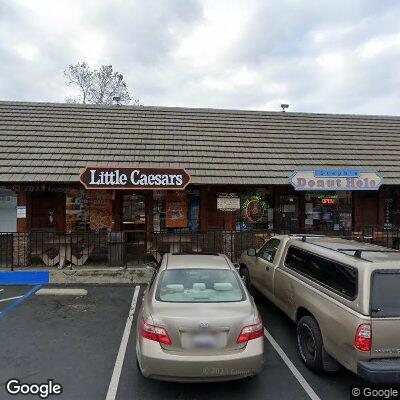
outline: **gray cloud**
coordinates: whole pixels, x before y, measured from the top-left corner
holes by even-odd
[[[0,97],[4,100],[63,101],[70,90],[65,84],[62,72],[69,64],[84,60],[94,65],[111,64],[123,74],[134,95],[147,105],[189,106],[277,110],[282,101],[290,102],[292,111],[398,114],[400,80],[397,69],[400,59],[400,4],[395,0],[339,0],[334,2],[326,0],[250,0],[246,1],[212,0],[166,0],[154,1],[138,0],[131,2],[117,0],[112,2],[67,0],[37,0],[29,7],[29,2],[0,0]]]

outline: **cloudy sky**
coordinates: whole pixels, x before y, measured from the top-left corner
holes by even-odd
[[[63,101],[72,91],[65,83],[63,71],[69,64],[85,61],[94,67],[111,64],[122,73],[135,98],[139,98],[144,105],[154,105],[268,110],[279,110],[282,102],[289,102],[291,111],[390,114],[400,115],[400,0],[127,0],[0,0],[0,100]]]

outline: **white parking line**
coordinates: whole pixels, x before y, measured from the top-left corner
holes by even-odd
[[[4,299],[0,299],[0,302],[8,301],[11,300],[18,299],[24,296],[15,296],[17,297],[12,297]]]
[[[286,365],[290,370],[308,395],[312,400],[320,400],[320,399],[299,371],[291,361],[286,354],[264,326],[264,335],[274,348]]]
[[[133,321],[133,317],[135,312],[140,286],[136,286],[135,289],[132,300],[131,305],[126,323],[124,331],[119,349],[114,368],[113,372],[107,393],[106,400],[115,400],[118,388],[119,381],[123,365],[125,355],[132,325]]]

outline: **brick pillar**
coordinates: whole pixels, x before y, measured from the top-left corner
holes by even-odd
[[[17,205],[26,207],[26,218],[17,218],[17,233],[13,237],[13,266],[20,267],[25,267],[29,266],[30,262],[30,241],[31,219],[31,193],[24,191],[19,191],[17,194]]]
[[[222,234],[222,239],[223,253],[229,257],[232,261],[236,261],[235,258],[235,233],[234,231],[230,231],[224,230]]]

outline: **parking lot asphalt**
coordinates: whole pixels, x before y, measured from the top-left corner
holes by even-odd
[[[0,364],[0,399],[27,399],[40,397],[18,395],[13,397],[5,392],[5,383],[13,377],[27,383],[41,383],[51,379],[63,386],[63,394],[48,398],[73,400],[78,399],[93,400],[106,399],[110,384],[115,377],[116,361],[121,349],[121,340],[125,331],[135,286],[73,286],[88,289],[88,295],[80,297],[44,296],[32,295],[23,303],[0,319]],[[129,337],[116,384],[115,399],[122,400],[145,399],[176,399],[187,400],[228,398],[237,399],[256,397],[260,399],[348,399],[350,385],[363,382],[350,372],[343,370],[336,374],[316,375],[304,368],[296,349],[295,325],[280,311],[265,299],[259,298],[257,302],[265,327],[312,391],[316,397],[310,396],[270,342],[265,338],[265,369],[258,377],[225,383],[201,384],[183,384],[153,381],[142,377],[136,368],[135,341],[136,319],[144,289],[142,285],[139,293]],[[6,289],[18,296],[30,287],[7,287]],[[1,297],[5,291],[0,291]]]
[[[12,286],[4,285],[0,285],[0,317],[5,313],[11,312],[16,306],[20,304],[33,294],[35,287],[34,285],[18,285]]]

